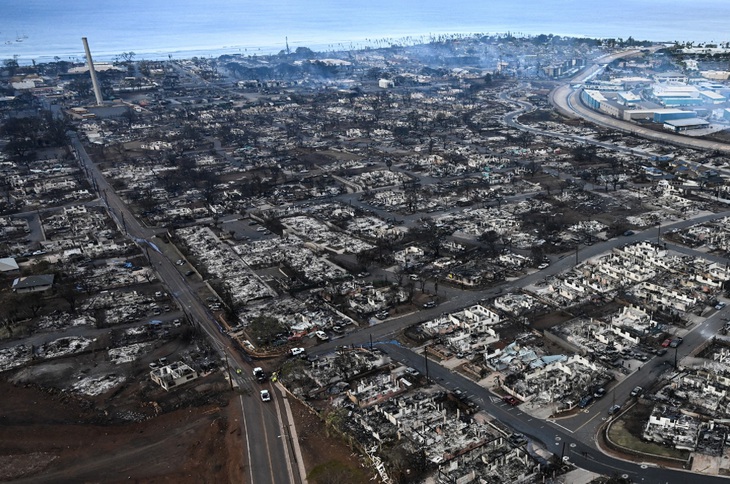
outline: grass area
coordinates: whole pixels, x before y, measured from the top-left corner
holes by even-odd
[[[631,433],[628,429],[624,420],[619,420],[611,426],[609,433],[610,439],[616,444],[625,448],[635,451],[662,457],[686,460],[689,456],[689,452],[675,449],[676,448],[666,447],[653,443],[645,442]]]

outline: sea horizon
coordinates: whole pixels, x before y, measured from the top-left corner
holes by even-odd
[[[275,54],[287,48],[305,47],[321,52],[383,47],[393,43],[409,44],[427,42],[441,35],[512,34],[520,36],[547,34],[580,38],[629,38],[659,42],[725,42],[725,19],[730,18],[730,3],[719,0],[616,0],[610,5],[591,5],[575,0],[515,0],[511,2],[467,1],[405,0],[395,3],[384,0],[371,0],[367,7],[324,0],[310,2],[279,0],[211,0],[202,5],[199,1],[179,0],[172,5],[160,0],[109,0],[101,5],[91,0],[74,0],[48,3],[44,0],[4,0],[0,12],[0,59],[16,58],[20,64],[51,62],[57,59],[80,62],[84,59],[81,37],[88,37],[94,61],[113,61],[125,52],[135,52],[135,60],[218,56],[223,54],[262,55]]]

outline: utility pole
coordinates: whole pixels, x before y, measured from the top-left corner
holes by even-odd
[[[579,262],[579,257],[578,259],[579,251],[579,243],[576,243],[576,247],[575,258],[576,256],[575,265],[577,266]]]
[[[674,364],[675,371],[676,370],[678,369],[677,362],[677,358],[678,346],[675,346]]]
[[[373,343],[372,334],[369,335],[370,343],[370,351],[372,351],[373,347]]]

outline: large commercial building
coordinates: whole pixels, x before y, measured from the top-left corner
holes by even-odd
[[[697,117],[697,113],[694,111],[685,111],[685,110],[666,108],[668,109],[660,109],[654,110],[653,121],[657,123],[663,123],[667,121],[673,120],[695,118]]]
[[[681,85],[664,85],[656,84],[653,89],[653,95],[659,103],[665,106],[676,106],[699,105],[704,104],[704,100],[701,98],[699,90],[695,86]]]
[[[686,119],[681,119],[669,120],[664,123],[664,127],[675,132],[681,132],[694,129],[699,129],[708,127],[711,124],[707,121],[699,118],[688,118]]]

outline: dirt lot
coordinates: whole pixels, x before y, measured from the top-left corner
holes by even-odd
[[[103,424],[103,414],[99,415],[94,407],[64,393],[50,392],[32,387],[16,386],[2,381],[0,387],[3,397],[0,401],[0,481],[37,482],[93,481],[102,478],[106,482],[134,480],[138,482],[242,482],[242,468],[232,456],[242,454],[240,434],[228,423],[236,421],[228,413],[237,411],[232,405],[220,408],[216,405],[183,408],[140,422],[111,425]]]
[[[328,436],[323,423],[312,411],[294,399],[289,399],[297,429],[300,447],[310,483],[329,482],[345,482],[355,484],[366,484],[373,472],[362,468],[363,460],[340,439],[334,436]]]
[[[0,382],[0,473],[0,481],[43,483],[93,481],[158,483],[245,482],[245,474],[241,456],[246,455],[236,417],[240,412],[237,395],[230,399],[224,395],[216,403],[199,406],[186,406],[141,422],[109,424],[97,406],[63,392],[42,390],[36,387]],[[340,477],[351,483],[367,482],[371,473],[362,469],[360,458],[337,438],[328,436],[320,419],[300,403],[290,400],[297,427],[303,458],[312,482],[335,482]]]

